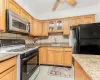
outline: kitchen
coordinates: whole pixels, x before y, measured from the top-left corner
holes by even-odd
[[[100,64],[100,56],[95,52],[99,53],[99,49],[94,47],[91,50],[91,46],[88,47],[84,46],[88,49],[82,48],[84,51],[84,53],[76,50],[81,48],[82,47],[78,48],[76,47],[77,45],[74,46],[74,39],[72,33],[73,35],[73,29],[77,30],[76,26],[82,26],[86,25],[86,27],[93,25],[90,32],[86,29],[84,27],[81,33],[81,27],[79,28],[80,32],[79,34],[82,44],[84,43],[99,44],[99,28],[93,28],[99,26],[100,19],[100,11],[98,10],[100,6],[100,1],[98,0],[89,0],[88,2],[85,0],[84,1],[74,0],[64,1],[66,0],[51,0],[49,1],[43,0],[43,3],[39,0],[30,1],[26,0],[25,1],[15,0],[0,0],[0,80],[50,80],[48,79],[55,80],[66,80],[64,79],[73,80],[98,80],[100,79],[99,75],[100,71],[99,66],[100,68],[99,62]],[[85,34],[85,37],[89,37],[89,40],[91,37],[91,40],[85,42],[83,38],[84,37],[83,33]],[[92,36],[96,40],[92,42]],[[87,54],[86,50],[91,53],[91,54]],[[91,30],[92,31],[97,33],[92,34]]]

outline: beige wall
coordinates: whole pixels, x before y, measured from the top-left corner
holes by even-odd
[[[1,33],[0,31],[0,39],[24,39],[25,40],[27,44],[32,44],[33,42],[33,37],[24,36],[20,34],[16,34],[8,33]]]

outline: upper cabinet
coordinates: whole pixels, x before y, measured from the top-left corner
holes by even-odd
[[[29,19],[30,15],[25,11],[22,9],[21,12],[21,17],[26,20],[29,21]]]
[[[50,20],[48,21],[49,33],[56,32],[62,32],[63,25],[63,21],[61,20]]]
[[[61,20],[57,20],[56,23],[56,31],[61,32],[62,32],[63,25],[63,21]]]
[[[64,18],[60,19],[48,20],[42,20],[44,21],[34,19],[31,15],[20,6],[13,0],[0,0],[0,32],[6,32],[6,11],[7,9],[10,10],[18,15],[29,22],[30,24],[30,35],[35,36],[48,36],[48,33],[58,32],[62,32],[64,36],[65,35],[69,35],[70,31],[70,27],[74,27],[78,25],[79,24],[83,24],[94,23],[95,21],[95,16],[94,14],[90,15],[81,16],[73,17]]]
[[[42,34],[42,22],[38,20],[34,19],[33,24],[33,28],[34,36],[41,36]]]
[[[69,35],[70,31],[70,27],[69,20],[68,19],[64,19],[63,22],[63,35]]]
[[[21,12],[21,8],[16,4],[17,3],[12,0],[7,0],[7,9],[17,14],[18,15],[22,15],[20,14]]]
[[[95,21],[95,15],[94,14],[92,15],[87,15],[82,17],[82,24],[87,24],[96,22]]]
[[[5,10],[6,10],[6,6],[5,6],[6,5],[6,1],[5,0],[0,0],[0,32],[5,32],[6,31],[6,21],[5,21],[6,15],[5,15],[6,14],[6,11]],[[4,4],[5,4],[5,5]]]
[[[48,21],[49,32],[55,32],[55,28],[56,24],[55,26],[55,21]]]
[[[48,36],[48,28],[49,30],[48,25],[48,21],[43,21],[42,24],[42,36]]]

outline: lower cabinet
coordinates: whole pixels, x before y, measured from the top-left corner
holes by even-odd
[[[43,48],[45,47],[39,49],[39,64],[46,64],[47,62],[46,58],[47,56],[47,48]]]
[[[88,74],[87,76],[87,74],[80,65],[75,59],[74,61],[74,68],[75,66],[74,71],[74,80],[92,80],[89,76]]]
[[[48,51],[47,54],[47,59],[45,60],[47,60],[46,64],[55,64],[55,57],[54,53],[55,55],[54,51]]]
[[[17,80],[16,77],[17,72],[16,71],[16,57],[13,58],[0,62],[0,80]]]
[[[64,52],[64,59],[63,57],[64,61],[63,59],[64,63],[63,62],[64,65],[65,66],[72,66],[72,52],[66,52],[68,51]]]
[[[39,64],[47,64],[47,65],[72,66],[72,51],[71,51],[71,48],[70,49],[68,49],[68,51],[65,50],[65,48],[54,48],[52,47],[50,48],[50,47],[42,47],[42,48],[40,48],[40,52],[39,52]],[[70,50],[70,51],[69,50]]]
[[[0,80],[16,80],[16,66],[15,66],[11,68],[4,72],[5,73],[0,74]]]

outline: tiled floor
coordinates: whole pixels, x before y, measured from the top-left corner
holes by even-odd
[[[35,80],[74,80],[74,72],[73,72],[73,77],[72,78],[59,77],[59,76],[51,76],[51,75],[48,75],[48,71],[51,66],[40,66],[40,71],[39,74]],[[74,69],[74,68],[73,69]],[[73,70],[74,71],[74,70]]]

